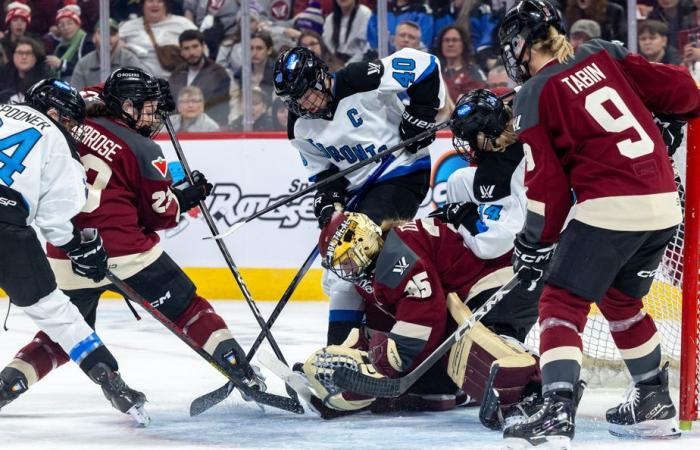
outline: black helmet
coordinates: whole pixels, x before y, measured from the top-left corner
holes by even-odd
[[[475,158],[475,152],[480,150],[477,139],[479,133],[483,133],[485,138],[494,142],[504,131],[510,118],[503,101],[492,92],[486,89],[476,89],[462,96],[458,101],[453,112],[451,128],[453,135],[453,144],[455,149],[461,157],[468,161]],[[486,141],[482,143],[485,147]]]
[[[28,88],[25,94],[25,103],[37,110],[45,114],[52,108],[58,112],[59,118],[59,122],[78,140],[82,129],[82,123],[86,116],[85,110],[86,106],[84,101],[77,90],[67,83],[59,79],[50,78],[41,80]]]
[[[565,33],[559,13],[555,7],[546,0],[521,0],[507,12],[499,29],[499,41],[503,62],[510,78],[517,83],[521,83],[532,77],[527,64],[523,62],[524,55],[530,51],[534,42],[548,38],[549,26],[553,26],[561,34]]]
[[[302,118],[316,118],[331,119],[333,115],[332,94],[327,85],[327,81],[331,76],[325,63],[311,51],[302,47],[295,47],[281,54],[276,61],[273,80],[276,94],[284,101],[291,112]],[[327,99],[327,105],[313,112],[306,110],[299,105],[298,100],[310,89],[314,89],[325,95]]]
[[[105,82],[101,95],[103,101],[110,112],[140,134],[146,137],[151,137],[158,133],[163,123],[161,115],[162,99],[161,84],[157,78],[144,70],[134,67],[122,67],[113,71]],[[152,100],[158,101],[155,110],[147,112],[154,115],[153,122],[146,125],[136,126],[144,113],[143,108],[145,103]],[[129,101],[134,105],[135,117],[125,112],[122,106],[125,101]]]

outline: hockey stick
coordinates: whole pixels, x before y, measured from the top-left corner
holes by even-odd
[[[479,321],[519,283],[517,273],[514,277],[494,293],[482,306],[477,309],[469,319],[458,327],[455,332],[451,335],[411,372],[401,378],[374,378],[348,368],[337,368],[333,374],[333,380],[336,385],[357,394],[383,398],[397,397],[404,393],[440,359],[449,351],[451,347],[473,328],[475,324]]]
[[[270,315],[266,324],[269,330],[271,328],[291,297],[296,288],[312,265],[319,253],[318,247],[314,245],[314,248],[297,273]],[[191,403],[190,412],[191,416],[199,415],[227,398],[233,390],[231,383],[229,382],[217,389],[201,396],[197,398]],[[383,161],[381,166],[375,171],[365,183],[360,190],[348,204],[348,209],[355,207],[364,196],[366,192],[376,181],[383,173],[386,168],[392,163],[395,158],[391,155]],[[264,333],[261,331],[251,347],[247,355],[248,361],[251,361],[264,338]]]
[[[224,242],[217,239],[217,245],[228,266],[248,305],[262,331],[267,338],[274,353],[281,361],[285,361],[284,357],[263,318],[232,258]],[[192,173],[169,117],[167,115],[163,115],[164,122],[174,148],[178,158],[190,183],[194,184]],[[200,201],[199,206],[212,235],[216,235],[218,231],[217,227],[204,201]],[[291,397],[296,398],[296,394],[291,388],[287,388],[288,392]]]
[[[242,394],[258,403],[300,414],[304,414],[304,410],[298,399],[285,397],[260,391],[251,387],[242,380],[232,371],[232,367],[224,367],[218,362],[190,337],[187,335],[169,319],[165,316],[148,301],[139,294],[129,285],[108,270],[106,277],[119,291],[142,307],[156,320],[162,324],[210,364],[228,378],[240,390]]]
[[[464,118],[456,119],[450,119],[440,123],[429,129],[413,137],[400,142],[399,143],[360,162],[334,174],[295,193],[285,197],[248,217],[240,219],[233,224],[229,229],[218,235],[211,237],[217,240],[227,237],[245,224],[269,212],[274,210],[287,203],[294,200],[335,181],[343,177],[347,174],[357,170],[383,158],[428,137],[441,130],[452,126],[456,123],[469,120],[469,112],[467,112]],[[497,97],[501,100],[503,100],[515,94],[514,90]],[[207,237],[204,239],[211,239]]]

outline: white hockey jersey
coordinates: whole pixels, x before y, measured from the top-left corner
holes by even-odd
[[[310,181],[315,182],[319,173],[335,168],[342,170],[399,143],[399,125],[405,107],[401,100],[407,98],[412,105],[416,102],[433,102],[436,110],[444,105],[445,96],[438,58],[434,56],[414,49],[405,48],[379,61],[351,64],[335,74],[334,96],[337,106],[332,120],[297,118],[293,125],[292,143],[299,151],[304,165],[310,172]],[[430,170],[430,152],[425,148],[413,154],[403,151],[395,153],[396,158],[377,181],[381,181],[419,170]],[[364,167],[347,175],[348,188],[351,192],[360,188],[378,166],[379,162]]]
[[[73,155],[64,135],[57,125],[43,114],[26,105],[0,105],[0,187],[4,186],[19,195],[28,213],[26,220],[27,225],[35,223],[46,240],[57,246],[65,244],[73,237],[73,226],[70,221],[84,206],[87,196],[85,173],[83,166]]]
[[[447,180],[447,202],[469,202],[477,204],[480,219],[487,229],[473,236],[462,224],[457,230],[463,237],[466,245],[477,256],[482,259],[492,259],[504,255],[512,249],[515,236],[523,227],[527,210],[527,200],[524,186],[525,160],[521,146],[512,146],[504,153],[486,153],[477,167],[469,167],[457,170]]]

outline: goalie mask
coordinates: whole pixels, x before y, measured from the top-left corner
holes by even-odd
[[[498,151],[503,147],[503,143],[495,141],[507,130],[510,119],[510,114],[502,101],[492,92],[486,89],[476,89],[461,97],[458,101],[452,116],[453,146],[463,159],[468,161],[475,159],[477,151]]]
[[[273,80],[276,95],[282,99],[290,111],[301,118],[330,120],[333,116],[333,97],[329,86],[331,77],[326,64],[310,50],[302,47],[295,47],[281,54],[275,64]]]
[[[322,230],[319,240],[319,248],[322,258],[322,266],[335,274],[343,280],[354,282],[366,277],[376,258],[380,252],[383,245],[382,232],[381,228],[365,215],[360,213],[347,213],[339,212],[334,214],[328,225]]]
[[[499,29],[498,35],[503,63],[510,78],[517,83],[522,83],[532,76],[528,63],[532,46],[537,41],[548,38],[549,27],[553,26],[559,33],[565,34],[559,14],[555,7],[546,0],[522,0],[507,12]]]

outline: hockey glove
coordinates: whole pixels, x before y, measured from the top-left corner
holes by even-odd
[[[314,213],[318,220],[319,228],[322,229],[329,223],[334,212],[343,210],[344,206],[344,193],[333,190],[331,191],[318,191],[315,196],[314,201]]]
[[[513,269],[517,274],[521,282],[526,286],[528,291],[533,291],[536,287],[538,281],[543,277],[545,268],[551,259],[557,244],[532,244],[525,241],[521,234],[517,234],[514,244],[514,251],[512,259]]]
[[[431,212],[427,217],[436,218],[445,223],[449,223],[457,227],[461,225],[465,227],[469,232],[473,236],[485,231],[488,229],[481,219],[478,210],[478,205],[470,202],[464,203],[447,203]]]
[[[65,251],[71,262],[73,272],[77,275],[91,279],[95,282],[99,282],[105,277],[108,267],[107,261],[108,257],[101,238],[98,233],[97,229],[91,228],[86,228],[77,233],[70,242],[60,247]]]
[[[654,113],[654,119],[657,126],[658,127],[668,151],[669,156],[673,156],[683,140],[685,121],[676,116],[659,113]]]
[[[213,186],[209,183],[204,175],[200,172],[195,170],[192,173],[193,184],[189,182],[188,178],[185,178],[172,186],[171,189],[176,197],[179,205],[181,212],[187,211],[196,206],[208,196],[212,190]]]
[[[414,114],[410,106],[407,107],[402,116],[402,120],[399,127],[399,134],[402,141],[412,138],[434,127],[435,123],[435,119],[422,118]],[[424,138],[406,147],[406,151],[414,155],[419,150],[428,146],[435,140],[435,132]]]

